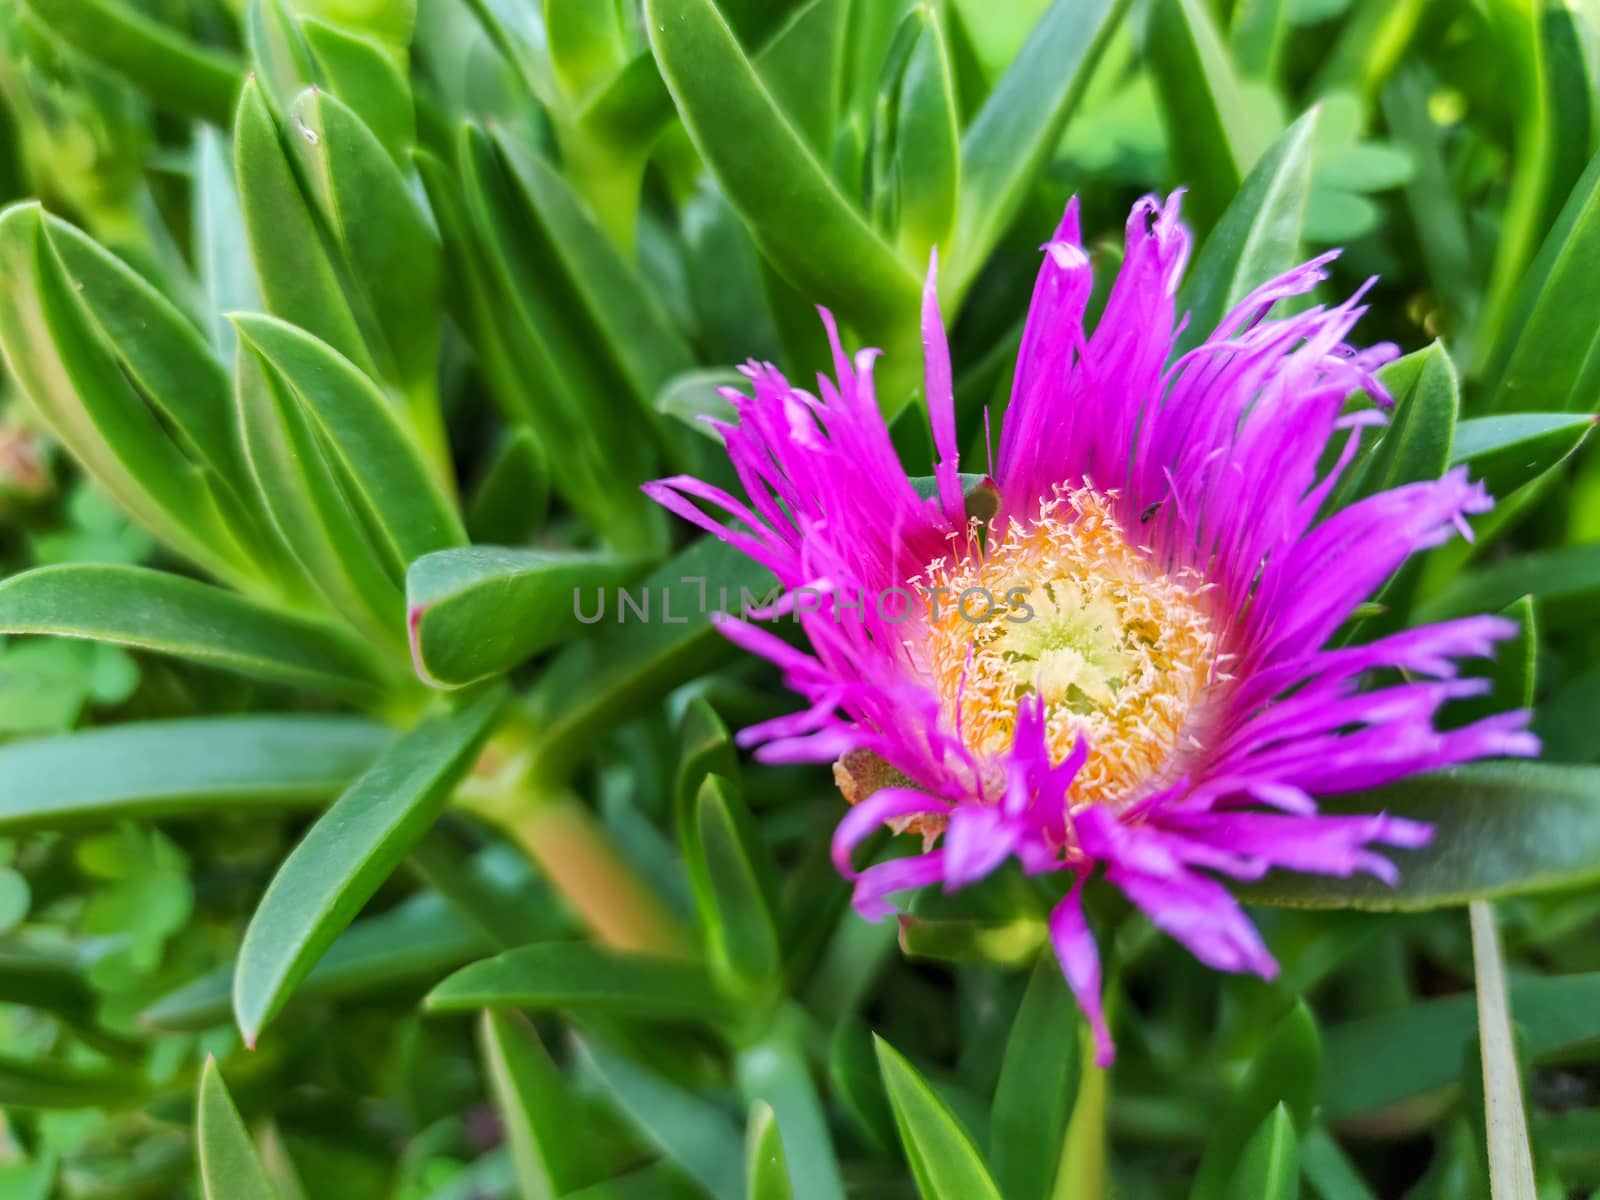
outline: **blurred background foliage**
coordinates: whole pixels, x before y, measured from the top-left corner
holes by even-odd
[[[217,1200],[741,1198],[1488,1200],[1600,1196],[1600,737],[1600,458],[1586,440],[1600,402],[1600,10],[1589,0],[0,0],[0,847],[0,1200],[201,1196]],[[1095,896],[1122,1056],[1110,1074],[1085,1065],[1078,1018],[1043,939],[1050,896],[1012,875],[955,898],[925,895],[899,927],[859,922],[826,853],[841,802],[825,772],[745,763],[727,732],[791,705],[764,666],[739,659],[707,626],[700,587],[766,590],[758,571],[664,520],[636,485],[668,471],[729,475],[702,423],[736,362],[771,358],[803,382],[828,363],[815,303],[836,311],[852,343],[883,346],[879,395],[914,474],[931,458],[918,392],[917,288],[936,245],[969,465],[1002,411],[1041,241],[1078,194],[1104,290],[1133,198],[1181,184],[1199,253],[1182,297],[1196,337],[1253,284],[1307,255],[1342,244],[1328,296],[1380,274],[1360,336],[1411,352],[1387,371],[1398,402],[1337,501],[1469,463],[1500,500],[1476,535],[1407,567],[1342,636],[1358,639],[1448,614],[1505,610],[1524,633],[1494,669],[1494,706],[1535,705],[1545,764],[1483,768],[1352,801],[1438,821],[1438,845],[1407,860],[1401,890],[1269,879],[1250,896],[1284,972],[1274,983],[1212,975],[1107,896]],[[646,584],[655,619],[582,621],[571,606]]]

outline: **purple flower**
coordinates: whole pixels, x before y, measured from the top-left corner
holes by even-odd
[[[1108,1064],[1114,1052],[1101,1010],[1099,957],[1081,908],[1082,886],[1096,867],[1152,920],[1211,967],[1272,977],[1277,967],[1253,925],[1217,877],[1251,881],[1274,868],[1341,876],[1363,871],[1392,882],[1397,869],[1372,847],[1421,847],[1431,828],[1391,816],[1319,816],[1314,796],[1365,788],[1484,756],[1537,754],[1523,711],[1442,732],[1434,719],[1447,700],[1482,693],[1485,681],[1457,677],[1456,658],[1487,656],[1513,626],[1489,615],[1404,631],[1367,644],[1328,648],[1333,633],[1413,552],[1440,544],[1492,501],[1462,470],[1368,497],[1326,517],[1319,512],[1376,413],[1342,413],[1354,390],[1390,402],[1372,372],[1397,353],[1390,345],[1354,350],[1343,341],[1363,312],[1358,299],[1268,320],[1275,302],[1311,291],[1332,254],[1309,262],[1251,293],[1198,348],[1174,360],[1174,298],[1190,247],[1176,197],[1138,202],[1127,223],[1125,259],[1093,334],[1082,325],[1092,279],[1074,200],[1044,252],[990,482],[998,510],[988,523],[969,518],[959,476],[950,360],[930,268],[922,312],[926,389],[937,460],[934,497],[921,496],[900,465],[873,394],[873,350],[848,358],[825,311],[838,380],[820,379],[816,396],[794,387],[770,364],[745,367],[754,395],[727,392],[739,421],[718,425],[747,500],[687,476],[648,485],[654,499],[772,569],[810,642],[806,654],[753,624],[725,619],[727,637],[776,663],[809,708],[741,733],[769,761],[831,761],[852,806],[838,825],[832,849],[863,916],[885,916],[890,894],[938,882],[957,889],[1015,857],[1026,873],[1068,872],[1068,886],[1049,923],[1054,947]],[[853,851],[881,825],[923,834],[924,852],[859,869]],[[1330,440],[1339,443],[1335,466],[1318,474]]]

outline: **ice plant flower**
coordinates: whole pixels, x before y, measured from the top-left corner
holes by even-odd
[[[1092,278],[1074,201],[1044,250],[990,482],[998,508],[987,522],[969,518],[958,468],[950,359],[930,268],[922,314],[926,393],[937,461],[931,497],[907,479],[874,398],[871,350],[847,357],[826,311],[837,376],[811,394],[790,385],[771,364],[745,367],[752,395],[729,391],[738,421],[718,425],[747,499],[682,475],[648,485],[653,498],[769,568],[789,595],[775,609],[802,622],[809,654],[751,623],[725,618],[727,637],[776,663],[808,708],[742,732],[768,761],[830,761],[852,801],[832,845],[862,915],[885,916],[890,894],[934,883],[957,889],[1015,858],[1026,873],[1064,872],[1064,896],[1050,916],[1052,944],[1108,1064],[1114,1052],[1101,1010],[1099,957],[1080,902],[1094,869],[1210,967],[1273,977],[1277,967],[1252,923],[1219,878],[1254,880],[1272,869],[1395,880],[1397,867],[1374,847],[1419,848],[1430,827],[1390,816],[1321,816],[1315,799],[1482,757],[1537,753],[1524,711],[1441,731],[1434,721],[1446,701],[1480,693],[1487,683],[1458,675],[1457,658],[1487,656],[1514,629],[1496,616],[1469,617],[1347,646],[1328,645],[1333,634],[1410,554],[1445,541],[1492,501],[1461,469],[1321,512],[1376,411],[1343,412],[1353,391],[1391,403],[1372,372],[1397,353],[1390,345],[1354,350],[1344,340],[1363,312],[1359,298],[1269,320],[1276,302],[1312,290],[1332,254],[1312,261],[1253,291],[1200,346],[1174,360],[1175,298],[1190,246],[1176,196],[1137,203],[1127,225],[1125,258],[1093,334],[1083,328]],[[923,834],[924,851],[859,870],[853,851],[881,825]]]

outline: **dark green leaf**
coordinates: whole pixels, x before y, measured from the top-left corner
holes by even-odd
[[[1245,1077],[1218,1118],[1189,1193],[1190,1200],[1232,1199],[1229,1189],[1230,1178],[1258,1127],[1278,1110],[1286,1110],[1293,1128],[1308,1129],[1315,1104],[1322,1057],[1321,1041],[1314,1021],[1303,1002],[1299,1002],[1264,1039]]]
[[[902,254],[916,263],[925,259],[931,247],[949,248],[956,219],[961,171],[961,136],[952,69],[939,18],[934,9],[918,6],[910,19],[918,25],[899,82],[895,147],[896,243]]]
[[[441,551],[415,560],[407,573],[408,622],[413,660],[420,676],[433,687],[460,687],[506,671],[544,650],[580,635],[591,611],[606,604],[605,594],[634,580],[643,570],[643,563],[594,553],[481,546]]]
[[[1000,1193],[970,1135],[940,1097],[906,1059],[879,1037],[875,1041],[880,1068],[911,1171],[922,1200],[1000,1200]]]
[[[278,870],[250,922],[243,939],[234,988],[235,1013],[246,1042],[253,1045],[264,1025],[278,1012],[296,986],[443,809],[458,778],[467,769],[501,707],[504,695],[492,689],[455,712],[427,719],[390,748],[315,823]]]
[[[1420,606],[1416,615],[1420,622],[1436,621],[1466,614],[1503,609],[1525,595],[1533,596],[1540,622],[1551,627],[1588,624],[1592,616],[1595,596],[1600,593],[1600,544],[1588,543],[1511,556],[1461,573],[1437,596]]]
[[[679,1167],[716,1200],[743,1200],[743,1144],[737,1130],[718,1108],[671,1083],[600,1042],[581,1039],[577,1043],[615,1103],[643,1137]]]
[[[0,1053],[0,1105],[24,1109],[77,1109],[88,1108],[117,1109],[137,1106],[147,1099],[147,1086],[139,1074],[127,1068],[78,1066],[61,1060],[25,1058]]]
[[[1600,337],[1593,321],[1586,319],[1596,293],[1592,265],[1600,251],[1600,159],[1598,155],[1584,172],[1521,283],[1517,304],[1501,338],[1491,402],[1496,411],[1548,411],[1591,412],[1600,406]]]
[[[741,1048],[736,1065],[742,1097],[756,1108],[769,1106],[782,1130],[779,1159],[784,1169],[773,1172],[785,1182],[784,1196],[792,1194],[795,1200],[844,1200],[845,1192],[824,1109],[807,1062],[806,1044],[810,1036],[809,1019],[797,1006],[785,1008],[760,1040]]]
[[[1127,0],[1054,0],[964,133],[961,148],[962,169],[957,230],[940,291],[947,297],[961,297],[1018,213],[1031,187],[1057,146],[1068,119],[1082,95],[1096,62],[1127,8]]]
[[[614,1012],[636,1017],[672,1021],[714,1018],[725,1010],[705,970],[682,960],[613,952],[585,942],[559,942],[519,947],[455,972],[434,989],[425,1002],[432,1012],[484,1008],[564,1009],[586,1012]]]
[[[1262,1123],[1244,1146],[1225,1192],[1226,1200],[1297,1200],[1300,1194],[1298,1141],[1294,1121],[1285,1104],[1279,1103]]]
[[[1277,872],[1238,891],[1253,903],[1374,909],[1411,909],[1458,905],[1469,900],[1579,886],[1600,876],[1600,768],[1533,762],[1509,762],[1475,765],[1407,781],[1373,793],[1326,798],[1323,810],[1336,813],[1385,812],[1433,824],[1434,840],[1423,850],[1396,852],[1401,878],[1394,888],[1366,876],[1338,879]]]
[[[541,529],[547,516],[552,472],[548,457],[539,440],[528,426],[519,425],[501,442],[476,484],[466,510],[466,526],[472,542],[483,544],[513,546],[524,542]]]
[[[0,775],[7,783],[0,801],[0,831],[7,834],[191,814],[247,811],[251,808],[318,805],[339,793],[382,752],[392,735],[385,728],[360,718],[332,716],[259,715],[159,721],[88,730],[43,740],[15,742],[0,746]]]
[[[196,1143],[200,1180],[205,1200],[279,1200],[279,1194],[267,1174],[259,1154],[222,1080],[214,1059],[208,1058],[201,1073],[196,1124]]]
[[[1215,224],[1273,133],[1269,118],[1246,93],[1214,23],[1209,6],[1201,0],[1160,0],[1149,17],[1148,47],[1178,173],[1192,188],[1185,207],[1197,229],[1206,230]]]
[[[37,568],[0,582],[0,632],[54,635],[108,642],[170,655],[258,679],[305,688],[366,706],[375,703],[384,692],[383,674],[364,645],[337,626],[284,613],[211,585],[143,567],[68,564]]]
[[[1449,463],[1460,398],[1456,370],[1442,344],[1437,341],[1380,369],[1377,376],[1394,398],[1394,411],[1375,446],[1351,468],[1329,504],[1338,507],[1408,483],[1438,479]]]
[[[595,1178],[599,1173],[583,1123],[573,1121],[576,1100],[543,1046],[532,1024],[515,1014],[486,1010],[478,1026],[479,1046],[512,1155],[522,1197],[559,1197]]]
[[[1406,1099],[1451,1085],[1460,1079],[1464,1049],[1477,1030],[1477,1002],[1471,993],[1424,1001],[1333,1027],[1326,1033],[1326,1066],[1321,1094],[1325,1119],[1334,1123],[1383,1109]],[[1510,986],[1511,1009],[1526,1037],[1528,1054],[1536,1059],[1600,1039],[1600,973],[1516,980]],[[1405,1046],[1405,1054],[1393,1053],[1396,1046]]]
[[[308,48],[333,93],[351,109],[371,131],[398,165],[405,166],[405,154],[415,141],[412,98],[409,83],[394,61],[371,41],[307,16],[299,22]]]
[[[1596,423],[1591,416],[1553,413],[1518,413],[1505,415],[1470,418],[1459,423],[1451,453],[1450,465],[1467,465],[1473,478],[1480,479],[1493,497],[1503,498],[1562,463],[1582,444]]]
[[[1255,288],[1292,268],[1299,259],[1301,234],[1314,157],[1317,111],[1313,109],[1283,132],[1252,169],[1207,238],[1183,284],[1178,303],[1180,311],[1188,310],[1190,321],[1179,342],[1178,352],[1188,351],[1210,336],[1224,316]],[[1259,5],[1270,0],[1254,0]]]
[[[781,964],[781,949],[769,902],[768,887],[763,878],[771,873],[752,861],[759,849],[741,798],[728,780],[712,775],[699,788],[694,824],[697,851],[691,862],[704,872],[703,880],[697,880],[704,899],[707,933],[714,965],[742,987],[760,992],[775,985]]]
[[[993,1104],[989,1144],[996,1182],[1005,1195],[1020,1200],[1047,1200],[1051,1195],[1062,1146],[1078,1089],[1082,1064],[1079,1010],[1053,952],[1039,955],[1007,1042]]]
[[[849,0],[809,0],[793,5],[793,17],[776,28],[754,60],[760,75],[776,102],[820,160],[826,161],[830,154],[837,121],[849,32]]]
[[[834,306],[844,316],[872,330],[892,330],[915,318],[918,277],[877,235],[843,195],[766,88],[712,0],[646,0],[646,23],[652,46],[685,126],[734,207],[740,211],[760,246],[790,281],[814,301]]]

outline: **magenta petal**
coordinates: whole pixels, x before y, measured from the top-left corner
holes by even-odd
[[[965,504],[959,480],[959,459],[949,347],[940,311],[937,287],[937,247],[930,252],[930,260],[922,297],[921,330],[925,369],[925,391],[932,434],[937,457],[935,472],[941,507],[947,519],[955,525],[966,524]]]
[[[1052,944],[1066,979],[1092,1031],[1096,1047],[1096,1064],[1102,1068],[1111,1067],[1115,1057],[1115,1047],[1105,1020],[1101,995],[1102,983],[1100,959],[1096,945],[1083,913],[1081,901],[1083,882],[1080,878],[1052,912],[1049,923]]]
[[[949,806],[926,793],[906,788],[883,788],[852,807],[840,821],[833,836],[832,855],[835,866],[847,878],[857,878],[852,859],[855,848],[881,825],[893,818],[947,812]]]
[[[999,809],[988,805],[957,805],[951,812],[942,843],[945,854],[945,887],[954,890],[985,877],[1008,857],[1015,845],[1015,835]]]

